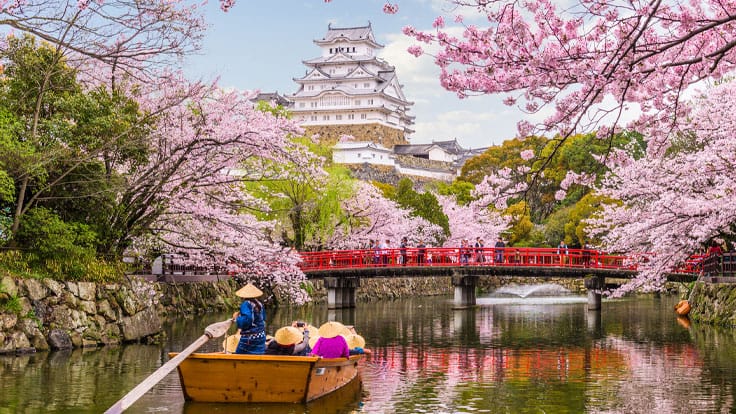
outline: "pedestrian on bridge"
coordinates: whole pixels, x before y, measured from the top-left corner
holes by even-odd
[[[417,247],[417,262],[419,266],[423,266],[425,262],[426,246],[423,240],[421,239],[420,238],[419,242],[416,247]]]
[[[505,244],[501,236],[498,236],[497,241],[494,246],[495,250],[495,263],[500,264],[504,263],[504,252]]]
[[[568,247],[565,243],[564,240],[561,240],[560,243],[557,248],[557,253],[559,256],[560,260],[560,264],[565,264],[567,256],[569,252]]]

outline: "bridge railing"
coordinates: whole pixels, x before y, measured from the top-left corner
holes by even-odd
[[[559,252],[557,248],[525,248],[521,247],[493,248],[414,248],[402,249],[398,248],[386,249],[339,250],[300,253],[303,261],[300,266],[303,271],[354,268],[415,266],[519,266],[600,268],[611,269],[636,269],[638,261],[626,256],[608,254],[596,250],[582,249],[567,249]]]

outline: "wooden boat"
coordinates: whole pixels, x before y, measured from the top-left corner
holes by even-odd
[[[178,367],[179,376],[185,399],[193,401],[207,402],[260,403],[305,403],[319,398],[339,389],[355,379],[359,379],[357,365],[363,355],[353,355],[349,359],[343,358],[328,359],[312,356],[305,357],[266,355],[248,355],[217,353],[194,353],[184,360]],[[169,357],[175,357],[177,353],[170,353]]]

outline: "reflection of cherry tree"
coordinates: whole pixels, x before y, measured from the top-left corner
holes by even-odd
[[[370,183],[359,181],[356,185],[354,195],[343,203],[344,220],[335,231],[328,243],[328,247],[342,249],[353,249],[366,247],[370,239],[377,240],[389,240],[393,243],[392,247],[398,247],[399,242],[402,237],[407,237],[411,243],[416,243],[419,239],[432,243],[442,231],[440,227],[420,217],[413,217],[409,211],[402,208],[395,202],[384,197],[378,189]]]
[[[609,410],[613,409],[617,412],[650,412],[654,413],[695,412],[720,412],[716,401],[709,395],[704,395],[699,398],[695,394],[700,388],[703,374],[702,363],[694,347],[690,344],[662,349],[661,345],[651,343],[644,344],[610,336],[599,346],[620,351],[627,359],[627,378],[619,378],[614,383],[615,389],[608,390],[615,396],[607,399],[610,406],[602,405]],[[618,378],[621,373],[614,373],[614,378]],[[599,380],[606,381],[606,377]]]
[[[450,230],[450,236],[445,244],[452,246],[459,246],[461,241],[465,239],[472,241],[479,237],[486,242],[486,246],[490,246],[492,241],[508,228],[509,223],[509,219],[486,207],[478,200],[471,201],[468,205],[459,205],[453,197],[437,195],[438,200],[448,218]]]

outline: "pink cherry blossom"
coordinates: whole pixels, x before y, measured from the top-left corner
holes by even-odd
[[[383,7],[383,12],[387,14],[394,14],[398,13],[398,4],[393,4],[386,2]]]

